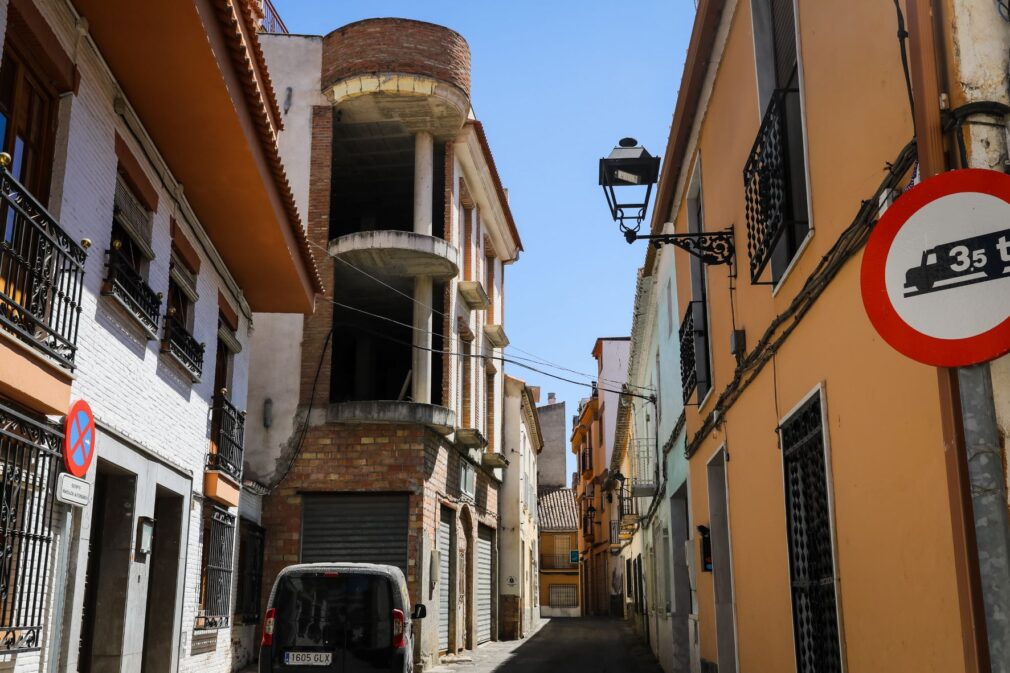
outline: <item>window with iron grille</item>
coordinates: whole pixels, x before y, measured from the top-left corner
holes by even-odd
[[[757,62],[759,97],[764,113],[758,133],[744,169],[748,247],[752,283],[759,283],[766,268],[771,267],[771,283],[777,283],[784,275],[809,231],[802,123],[798,76],[798,58],[793,0],[756,0],[752,3],[755,50]]]
[[[156,334],[160,317],[161,297],[148,286],[149,263],[155,256],[150,244],[152,231],[153,213],[144,207],[120,172],[116,183],[110,248],[107,253],[107,274],[102,287],[103,295],[110,296],[122,305],[130,315],[134,317],[149,334]]]
[[[577,587],[574,585],[549,585],[549,607],[570,608],[578,607],[577,594]]]
[[[681,375],[684,404],[690,404],[692,395],[696,395],[696,403],[700,404],[705,398],[711,388],[711,366],[707,303],[707,287],[706,266],[700,258],[690,255],[691,299],[681,323],[679,335],[681,360]],[[701,234],[704,230],[704,213],[700,185],[695,183],[696,192],[688,201],[688,232]]]
[[[204,509],[203,548],[203,571],[201,581],[200,608],[196,621],[196,629],[204,629],[226,627],[229,623],[232,571],[233,573],[233,550],[235,531],[235,516],[222,509],[207,503]]]
[[[40,649],[46,602],[45,592],[51,553],[53,507],[55,486],[59,471],[59,457],[63,435],[58,428],[5,398],[0,398],[0,651],[35,650]]]
[[[254,624],[259,623],[260,613],[264,547],[265,529],[243,518],[240,523],[236,597],[234,613],[237,623]]]
[[[814,396],[782,425],[781,432],[785,479],[786,510],[797,669],[799,673],[829,673],[841,671],[838,618],[836,602],[832,528],[830,515],[821,399],[819,394]]]

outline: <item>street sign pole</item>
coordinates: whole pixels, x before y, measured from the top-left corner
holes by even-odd
[[[940,408],[954,551],[954,555],[965,669],[974,673],[990,670],[989,651],[975,532],[975,528],[965,447],[961,396],[957,369],[939,367],[937,371]],[[946,171],[941,116],[942,70],[942,33],[938,34],[936,27],[939,16],[932,0],[907,0],[910,73],[915,100],[913,115],[920,175],[925,179]]]

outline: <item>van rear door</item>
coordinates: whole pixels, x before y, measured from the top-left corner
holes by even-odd
[[[395,652],[392,646],[392,625],[393,605],[391,583],[382,575],[348,572],[321,572],[315,573],[292,573],[282,578],[275,594],[274,663],[274,670],[295,673],[359,673],[394,670]]]

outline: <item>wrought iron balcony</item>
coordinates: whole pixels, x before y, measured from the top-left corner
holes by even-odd
[[[540,567],[544,570],[565,570],[576,569],[578,566],[578,561],[573,562],[570,554],[542,554],[540,558]]]
[[[621,523],[633,523],[638,521],[639,513],[637,499],[626,492],[621,494],[619,514],[620,512]]]
[[[215,396],[214,405],[212,409],[212,449],[208,456],[207,469],[222,471],[241,483],[243,468],[244,436],[244,427],[245,415],[227,399],[222,391]]]
[[[799,110],[799,92],[794,89],[779,89],[773,94],[743,172],[751,282],[756,283],[772,259],[778,243],[787,232],[797,224],[806,226],[806,201]]]
[[[288,30],[280,16],[270,0],[264,0],[263,5],[264,18],[262,22],[262,31],[268,33],[288,33]]]
[[[684,403],[688,404],[691,397],[697,386],[697,373],[695,347],[695,338],[696,332],[694,318],[694,305],[702,302],[689,302],[679,329],[681,382]]]
[[[160,316],[161,296],[150,288],[142,276],[114,241],[112,249],[108,250],[108,273],[102,287],[102,294],[113,297],[138,321],[151,338],[156,337]]]
[[[11,174],[0,156],[0,327],[70,370],[74,367],[86,253],[84,248],[68,236],[50,214]]]
[[[166,352],[174,358],[191,376],[195,380],[199,380],[202,373],[203,361],[205,346],[197,341],[189,332],[184,324],[177,318],[173,316],[167,316],[165,322],[165,329],[162,344],[162,352]]]

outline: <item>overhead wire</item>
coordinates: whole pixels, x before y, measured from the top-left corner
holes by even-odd
[[[637,385],[622,381],[601,377],[572,369],[510,344],[512,349],[532,357],[511,356],[517,360],[531,362],[554,369],[586,377],[592,380],[604,381],[621,386],[626,385],[641,390],[653,391],[651,387]],[[442,317],[447,317],[444,312],[434,307],[430,306],[370,273],[342,257],[331,254],[327,248],[313,241],[308,241],[311,245],[321,250],[329,257],[335,259],[366,277],[416,304]],[[422,331],[434,335],[433,332],[398,322],[398,324],[408,327],[416,331]],[[343,308],[355,309],[328,298],[323,298]],[[385,317],[374,314],[369,314],[376,318],[385,319]],[[567,380],[560,377],[554,377],[560,380]]]
[[[464,353],[413,344],[360,326],[347,323],[342,324],[354,327],[359,330],[392,342],[417,349],[445,355],[481,359],[489,359],[513,365],[563,382],[617,394],[622,394],[643,399],[652,400],[652,396],[609,388],[590,382],[579,381],[554,374],[505,356],[485,355],[477,353]],[[414,330],[431,333],[404,322],[324,297],[323,299],[339,307]]]

